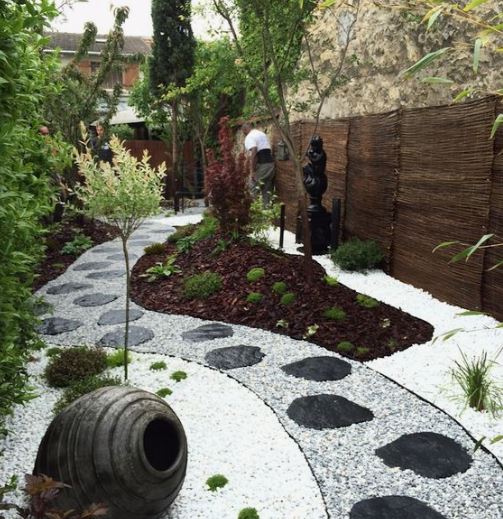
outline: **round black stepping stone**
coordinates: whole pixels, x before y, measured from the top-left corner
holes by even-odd
[[[309,428],[319,430],[328,428],[331,429],[340,428],[372,420],[374,416],[372,412],[368,409],[352,402],[343,397],[337,395],[323,394],[297,398],[292,402],[287,411],[288,416],[299,425]]]
[[[92,279],[112,279],[124,276],[126,272],[124,271],[126,270],[112,270],[108,271],[94,272],[86,275],[87,278]]]
[[[111,310],[101,315],[98,321],[98,325],[107,325],[120,324],[126,322],[126,310]],[[129,320],[134,321],[138,319],[144,315],[143,311],[136,309],[130,309],[129,314]]]
[[[192,342],[200,342],[229,337],[234,334],[232,327],[216,323],[212,323],[210,324],[206,324],[194,329],[187,332],[182,333],[182,339]]]
[[[129,329],[128,346],[134,346],[146,342],[154,337],[152,330],[146,328],[135,326],[131,326]],[[124,347],[125,337],[125,332],[123,328],[105,334],[99,341],[98,346],[115,347]]]
[[[445,517],[431,508],[421,501],[416,499],[404,496],[383,496],[364,500],[354,505],[350,513],[350,519],[446,519]]]
[[[110,256],[107,256],[106,260],[119,261],[125,261],[124,258],[124,254],[122,253],[117,253],[119,254],[114,254]],[[129,253],[128,255],[130,260],[133,260],[138,258],[139,257],[135,254],[133,254]]]
[[[73,303],[80,306],[85,307],[90,307],[101,306],[109,303],[117,299],[118,296],[106,294],[98,293],[88,294],[80,297],[74,300]]]
[[[76,291],[85,289],[92,288],[92,284],[76,283],[70,282],[60,285],[52,286],[47,290],[47,294],[55,295],[68,294]]]
[[[122,249],[118,248],[120,247],[105,246],[103,247],[99,247],[95,248],[90,251],[92,253],[115,253]]]
[[[209,365],[223,370],[252,366],[259,363],[266,356],[262,352],[259,347],[241,345],[237,346],[226,347],[213,350],[207,353],[205,358]]]
[[[351,366],[349,363],[334,357],[326,356],[308,358],[280,367],[286,374],[312,381],[331,381],[343,379],[351,373]]]
[[[131,240],[129,243],[133,246],[139,246],[143,247],[148,246],[155,242],[155,240],[148,240],[150,241],[144,240]]]
[[[376,450],[376,455],[380,457],[388,467],[398,467],[402,469],[409,469],[422,476],[437,479],[446,478],[458,473],[465,472],[470,467],[472,459],[466,450],[454,440],[443,435],[431,432],[422,432],[402,436],[396,440]]]
[[[76,271],[81,271],[96,270],[103,269],[108,267],[112,264],[109,262],[87,262],[89,263],[84,263],[76,266],[72,269]]]
[[[79,321],[75,320],[71,320],[58,317],[51,317],[43,320],[37,327],[37,331],[42,334],[47,335],[57,335],[63,333],[72,331],[78,328],[84,324]]]

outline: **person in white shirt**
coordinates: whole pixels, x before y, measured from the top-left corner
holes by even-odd
[[[266,134],[260,130],[254,129],[250,123],[244,123],[241,128],[245,136],[244,144],[246,149],[250,154],[250,159],[252,175],[252,188],[255,194],[261,193],[263,205],[267,207],[270,203],[274,187],[274,178],[275,174],[274,167],[274,161],[269,140]]]

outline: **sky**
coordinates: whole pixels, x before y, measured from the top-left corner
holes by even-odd
[[[85,22],[92,21],[96,24],[99,33],[107,33],[112,28],[113,18],[111,6],[118,7],[126,5],[130,7],[129,17],[124,25],[125,34],[131,36],[152,36],[151,5],[151,0],[89,0],[85,2],[76,3],[71,7],[65,7],[63,11],[64,16],[55,20],[52,25],[53,30],[60,32],[67,32],[82,33]],[[196,37],[207,37],[207,32],[210,27],[209,20],[215,19],[214,15],[205,16],[201,14],[197,14],[198,8],[201,4],[204,12],[204,6],[210,0],[193,0],[193,10],[197,13],[192,15],[192,26]]]

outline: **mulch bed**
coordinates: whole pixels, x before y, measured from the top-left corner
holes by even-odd
[[[67,218],[57,226],[55,231],[47,235],[45,239],[46,250],[45,253],[45,258],[36,270],[37,277],[35,279],[33,285],[33,292],[44,286],[48,282],[56,278],[65,272],[68,267],[81,255],[79,254],[63,254],[62,249],[65,244],[72,241],[77,234],[83,234],[89,237],[93,242],[93,246],[109,241],[115,238],[119,235],[117,229],[109,225],[96,220],[82,220],[76,217]]]
[[[357,292],[342,285],[330,286],[324,281],[325,271],[318,263],[313,262],[314,282],[309,286],[304,279],[303,257],[286,254],[244,241],[235,242],[225,251],[217,255],[211,253],[218,243],[218,236],[197,242],[189,252],[179,254],[176,261],[182,272],[149,283],[141,274],[156,263],[165,261],[167,255],[177,253],[176,247],[166,242],[164,254],[143,256],[135,265],[132,276],[132,297],[135,302],[147,309],[159,312],[180,314],[250,326],[288,335],[296,339],[302,339],[308,326],[316,324],[320,328],[308,340],[332,351],[338,351],[336,347],[340,341],[349,341],[356,349],[349,353],[338,352],[346,356],[360,360],[368,360],[385,356],[431,339],[434,328],[428,323],[383,303],[372,309],[363,308],[356,300]],[[223,289],[205,300],[189,300],[183,296],[183,278],[205,271],[219,272],[223,279]],[[296,294],[295,302],[287,306],[280,304],[280,297],[271,290],[273,283],[278,281],[286,282],[289,291]],[[333,306],[341,308],[347,313],[343,321],[334,321],[323,317],[324,310]],[[246,275],[252,267],[263,267],[267,273],[263,278],[253,283],[248,282]],[[250,292],[260,292],[265,296],[260,303],[247,303],[246,298]],[[288,329],[276,326],[279,320],[288,322]],[[356,354],[357,347],[368,347],[368,352]]]

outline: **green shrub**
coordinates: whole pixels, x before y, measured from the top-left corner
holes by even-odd
[[[124,360],[125,362],[124,353],[124,348],[116,350],[112,353],[108,354],[106,358],[107,368],[114,368],[124,366]],[[132,362],[133,358],[128,350],[127,357],[128,363]]]
[[[363,357],[367,355],[370,350],[369,348],[365,347],[357,347],[356,352],[356,356],[359,357]]]
[[[293,303],[295,301],[296,297],[294,293],[288,292],[290,293],[285,293],[281,298],[280,303],[283,305],[289,305]]]
[[[259,303],[261,302],[263,298],[263,294],[256,292],[252,292],[247,295],[246,301],[250,303]]]
[[[228,483],[228,479],[224,476],[220,474],[216,474],[207,479],[206,483],[208,486],[210,491],[215,491],[220,488],[222,488]]]
[[[260,518],[256,509],[254,508],[244,508],[239,512],[238,519],[260,519]]]
[[[343,309],[342,309],[338,307],[330,307],[325,310],[323,314],[325,318],[333,320],[340,321],[344,320],[346,316],[346,314]]]
[[[92,239],[85,235],[81,234],[77,234],[72,241],[65,243],[61,250],[62,253],[68,255],[77,255],[92,247],[93,243]]]
[[[275,282],[272,286],[272,291],[277,294],[280,295],[284,294],[285,293],[287,289],[287,285],[286,283],[282,281],[277,281],[279,282]]]
[[[162,370],[167,369],[167,366],[165,362],[163,361],[159,361],[151,364],[149,369],[153,371],[158,371]]]
[[[159,397],[164,398],[172,394],[172,390],[170,388],[164,387],[166,388],[160,388],[160,389],[156,391],[156,393]]]
[[[58,347],[51,347],[46,350],[46,356],[50,358],[55,356],[60,354],[59,353],[62,351],[62,348]]]
[[[339,282],[337,278],[335,277],[330,276],[326,275],[323,279],[326,284],[330,286],[337,286]]]
[[[189,299],[205,299],[217,292],[222,288],[222,279],[220,275],[213,272],[208,271],[188,277],[184,282],[183,295]]]
[[[354,349],[354,345],[351,342],[347,341],[342,341],[338,343],[336,349],[340,352],[347,353],[353,350]]]
[[[171,243],[177,243],[181,239],[190,236],[195,230],[197,226],[193,224],[190,224],[178,227],[177,227],[176,231],[168,236],[167,241]]]
[[[63,396],[59,399],[54,408],[56,414],[62,411],[67,406],[82,396],[102,387],[117,386],[122,384],[120,377],[100,376],[93,376],[87,377],[73,384],[65,390]]]
[[[187,374],[183,371],[177,371],[173,373],[172,373],[170,377],[171,379],[177,381],[175,382],[179,382],[187,378]]]
[[[354,238],[339,246],[331,255],[333,261],[343,269],[353,271],[360,271],[377,267],[384,260],[384,255],[376,242],[371,240],[364,241]]]
[[[112,135],[116,135],[120,140],[130,140],[134,139],[134,129],[126,124],[118,124],[110,127],[109,130]]]
[[[156,242],[144,248],[144,251],[145,255],[156,255],[163,254],[165,251],[165,247],[163,243]]]
[[[59,354],[51,358],[45,370],[45,376],[49,385],[53,387],[67,387],[92,375],[98,374],[105,370],[107,366],[107,360],[105,352],[101,349],[97,348],[79,347],[74,347],[62,350]]]
[[[265,270],[261,267],[255,267],[251,269],[250,269],[246,276],[249,283],[250,282],[255,282],[257,281],[265,276]]]
[[[356,299],[357,299],[358,304],[359,304],[364,307],[370,309],[379,306],[379,302],[373,298],[369,296],[362,294],[358,294]]]

